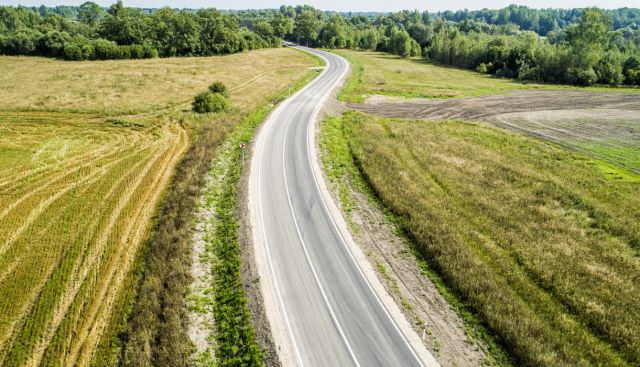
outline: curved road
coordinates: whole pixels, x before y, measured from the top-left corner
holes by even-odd
[[[263,285],[267,277],[274,297],[265,296],[268,315],[270,307],[277,310],[293,355],[289,362],[302,366],[414,366],[435,365],[433,358],[426,350],[416,353],[407,338],[382,302],[358,264],[345,238],[350,235],[338,223],[344,223],[326,191],[315,154],[315,119],[327,98],[347,74],[349,65],[343,58],[330,53],[309,49],[304,49],[325,59],[326,69],[307,86],[279,106],[264,124],[255,144],[249,184],[251,220],[256,247],[261,246],[256,256],[262,251],[267,266],[260,272]],[[270,322],[274,330],[274,318],[270,316]]]

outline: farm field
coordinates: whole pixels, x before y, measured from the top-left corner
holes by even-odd
[[[640,236],[638,201],[640,190],[640,96],[634,88],[587,88],[526,84],[447,67],[370,52],[337,51],[354,63],[354,73],[341,95],[347,111],[336,126],[343,126],[344,141],[349,143],[358,176],[362,175],[385,207],[391,211],[416,247],[419,262],[426,261],[445,287],[480,320],[517,365],[636,365],[640,362],[640,318],[634,281],[640,276]],[[350,198],[341,185],[338,196]],[[352,198],[343,203],[349,209]]]
[[[402,227],[414,240],[421,254],[460,298],[487,326],[518,364],[566,366],[585,365],[636,366],[640,361],[640,320],[637,279],[640,275],[640,226],[640,185],[606,177],[592,158],[532,138],[469,122],[396,120],[371,116],[358,112],[347,112],[343,118],[345,137],[362,172],[383,203],[400,218]]]
[[[316,61],[302,53],[285,49],[272,49],[222,57],[122,61],[68,62],[36,58],[0,57],[0,68],[8,71],[0,76],[0,272],[0,365],[77,364],[106,364],[118,353],[112,341],[122,329],[131,301],[143,249],[164,197],[184,156],[205,130],[210,154],[244,116],[306,75]],[[189,101],[215,80],[221,80],[230,87],[234,110],[224,114],[196,116],[189,111]]]
[[[53,59],[0,56],[0,69],[4,71],[0,77],[0,109],[91,112],[111,115],[150,112],[156,112],[161,109],[187,107],[196,92],[205,90],[212,80],[221,80],[231,91],[233,105],[243,108],[254,106],[257,98],[275,94],[300,76],[301,69],[309,66],[309,56],[288,50],[278,49],[263,49],[250,52],[219,57],[192,57],[137,60],[63,62]]]
[[[640,90],[636,88],[579,88],[567,86],[536,85],[482,75],[474,72],[410,60],[404,60],[392,56],[369,52],[339,51],[354,63],[354,69],[362,68],[361,77],[356,72],[348,83],[351,87],[342,91],[347,100],[357,94],[368,96],[363,103],[347,103],[348,107],[378,116],[397,118],[438,120],[449,119],[462,119],[470,121],[478,121],[554,143],[569,149],[585,153],[599,160],[598,164],[602,171],[612,179],[631,181],[638,181],[637,175],[640,171]],[[413,90],[420,91],[409,95],[429,98],[404,98],[394,90]],[[438,94],[439,90],[451,90],[446,96]]]

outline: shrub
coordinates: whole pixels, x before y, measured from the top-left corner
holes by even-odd
[[[143,46],[138,44],[136,44],[128,46],[130,51],[130,58],[133,59],[142,59],[144,56],[144,50]]]
[[[538,81],[542,80],[540,67],[536,66],[532,67],[527,64],[526,64],[521,67],[521,68],[518,75],[518,79],[521,80],[525,80]]]
[[[95,50],[93,45],[86,43],[80,46],[82,50],[83,60],[93,60],[95,57]]]
[[[619,53],[609,52],[604,55],[604,56],[598,63],[595,68],[595,72],[598,77],[598,82],[602,84],[613,85],[620,85],[624,79],[621,59],[621,55]]]
[[[156,49],[149,45],[144,45],[143,48],[143,57],[146,58],[154,58],[158,57],[158,52]]]
[[[227,88],[225,84],[220,81],[216,81],[210,85],[208,90],[212,93],[218,93],[228,98],[229,97],[229,93]]]
[[[71,60],[76,61],[83,60],[83,51],[80,46],[74,43],[67,43],[64,47],[63,54],[63,58],[66,60]]]
[[[485,63],[481,63],[477,66],[476,71],[482,74],[488,74],[489,72],[489,66]]]
[[[640,57],[636,56],[630,56],[625,62],[623,66],[623,71],[625,79],[625,83],[631,85],[640,85]]]
[[[229,100],[223,95],[219,93],[214,93],[207,91],[196,95],[192,104],[192,108],[194,112],[201,113],[221,112],[228,111],[231,107]]]
[[[102,39],[94,40],[95,58],[101,60],[116,59],[118,47],[114,42]]]
[[[569,81],[574,84],[582,86],[592,86],[597,82],[598,78],[595,72],[592,68],[569,68],[568,73]]]

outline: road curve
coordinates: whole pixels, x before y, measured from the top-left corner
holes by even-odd
[[[434,359],[423,347],[404,319],[398,321],[397,311],[391,316],[387,294],[384,303],[374,290],[370,273],[366,276],[354,255],[351,238],[326,190],[315,153],[315,120],[325,101],[346,75],[349,68],[347,61],[335,54],[303,48],[325,60],[326,66],[323,72],[307,86],[277,107],[263,126],[254,145],[249,182],[249,208],[255,246],[259,269],[267,311],[277,344],[281,344],[278,339],[287,338],[289,343],[281,343],[293,354],[289,359],[281,349],[280,356],[284,363],[302,366],[411,366],[437,365]]]

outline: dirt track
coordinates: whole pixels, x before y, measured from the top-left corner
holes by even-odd
[[[603,92],[563,91],[517,91],[507,95],[443,100],[411,99],[407,100],[394,97],[372,96],[363,104],[349,104],[348,108],[356,109],[370,114],[387,117],[434,120],[449,119],[460,119],[484,122],[508,130],[529,135],[539,139],[552,142],[573,150],[582,152],[624,168],[630,172],[640,173],[640,94]]]
[[[494,116],[507,113],[558,110],[603,109],[615,110],[615,113],[622,111],[640,111],[640,94],[600,92],[565,91],[517,91],[507,95],[441,100],[416,99],[402,100],[391,97],[377,96],[370,97],[365,104],[349,104],[348,107],[376,115],[387,117],[401,117],[423,119],[456,119],[487,120]]]

